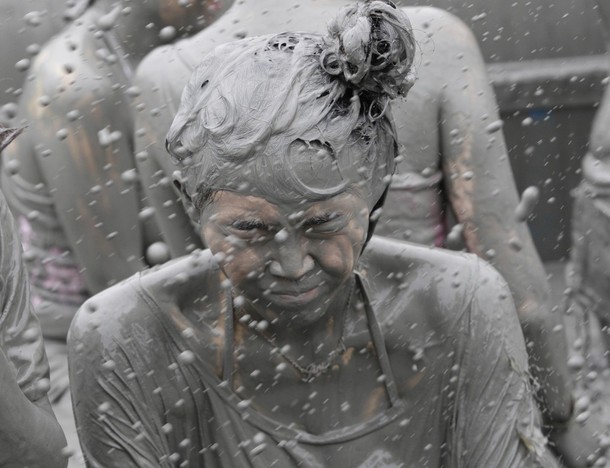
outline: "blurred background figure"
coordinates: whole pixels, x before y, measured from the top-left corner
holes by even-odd
[[[21,246],[17,237],[12,216],[0,191],[0,278],[2,285],[0,292],[0,467],[39,467],[61,468],[66,466],[68,453],[65,448],[66,444],[62,431],[51,409],[47,395],[49,388],[49,369],[44,349],[40,327],[31,307],[27,274],[21,256]],[[0,152],[21,130],[0,127]]]
[[[583,393],[578,403],[584,414],[601,411],[605,413],[606,420],[610,421],[610,370],[608,354],[610,350],[610,163],[610,92],[606,89],[592,127],[589,148],[582,161],[582,180],[574,192],[574,204],[572,220],[572,249],[566,275],[568,290],[566,319],[569,325],[573,369]],[[603,21],[608,47],[608,57],[610,66],[610,3],[601,0],[598,4],[598,10]]]
[[[397,103],[392,108],[402,149],[402,155],[375,233],[431,245],[465,244],[468,249],[489,261],[500,271],[508,283],[516,303],[530,354],[531,369],[540,384],[540,395],[548,424],[558,429],[554,434],[562,444],[558,448],[571,466],[586,466],[586,458],[599,456],[599,440],[605,428],[593,420],[584,427],[573,420],[571,386],[567,369],[567,348],[560,315],[554,307],[544,269],[525,223],[533,210],[531,189],[520,202],[511,170],[496,101],[477,42],[468,28],[454,16],[434,8],[415,7],[407,9],[422,54],[416,64],[418,79],[406,101]],[[135,135],[139,171],[172,256],[177,256],[201,245],[187,213],[182,209],[170,181],[175,168],[166,154],[163,141],[177,107],[182,89],[194,67],[213,47],[236,38],[292,29],[324,28],[326,19],[347,2],[285,1],[280,5],[269,0],[245,1],[236,4],[218,21],[201,33],[172,45],[158,48],[141,63],[135,81],[140,92]],[[457,227],[449,232],[451,215],[456,219]]]
[[[32,61],[43,45],[68,22],[74,9],[68,6],[74,3],[67,0],[0,0],[0,45],[0,69],[2,73],[0,77],[0,123],[8,127],[15,116],[17,108],[16,103],[22,91],[22,85],[28,74],[28,69]]]
[[[72,3],[71,16],[74,21],[45,45],[31,61],[13,121],[29,127],[27,138],[19,140],[3,154],[2,188],[15,217],[25,252],[32,289],[32,299],[44,333],[51,370],[51,401],[69,439],[76,439],[69,396],[65,337],[71,320],[77,308],[87,297],[130,275],[167,258],[154,228],[148,221],[150,213],[143,204],[135,168],[131,118],[133,98],[138,92],[131,85],[132,73],[142,57],[156,46],[193,33],[210,24],[231,2],[218,0],[149,0],[145,1],[85,0]],[[152,253],[147,257],[147,248],[152,245]]]

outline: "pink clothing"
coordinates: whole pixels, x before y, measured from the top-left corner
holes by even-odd
[[[4,170],[2,184],[9,205],[18,223],[17,229],[23,245],[25,263],[31,286],[31,296],[44,336],[64,339],[73,316],[77,309],[90,295],[86,286],[84,277],[55,212],[52,198],[45,186],[35,186],[16,174],[9,176]]]

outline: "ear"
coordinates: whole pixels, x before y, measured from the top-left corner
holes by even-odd
[[[175,170],[172,175],[172,181],[174,186],[178,191],[183,198],[184,201],[188,202],[191,206],[193,203],[192,197],[191,197],[186,188],[186,182],[179,170]]]
[[[172,175],[172,181],[174,186],[180,194],[183,206],[191,221],[194,227],[199,227],[200,223],[200,214],[194,203],[192,198],[187,189],[187,185],[185,180],[180,171],[176,170]]]

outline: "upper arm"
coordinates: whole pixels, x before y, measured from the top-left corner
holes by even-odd
[[[120,466],[125,467],[166,467],[168,462],[162,455],[168,455],[167,442],[162,438],[157,419],[158,410],[150,404],[154,396],[155,387],[147,384],[147,375],[135,366],[144,359],[142,353],[134,353],[134,347],[149,345],[134,336],[134,323],[127,316],[139,316],[138,308],[130,308],[127,314],[124,298],[130,293],[119,288],[112,288],[86,302],[79,311],[72,325],[69,336],[69,357],[70,382],[74,410],[82,449],[89,466],[96,467]]]
[[[438,63],[436,67],[445,69],[445,77],[440,85],[442,92],[440,103],[441,151],[446,188],[458,221],[465,224],[469,250],[479,253],[483,253],[476,229],[487,228],[482,225],[492,218],[497,222],[515,209],[519,201],[509,160],[494,92],[488,78],[485,65],[476,40],[466,25],[454,17],[447,15],[446,25],[435,35],[436,59],[443,58],[442,63]]]
[[[540,430],[540,419],[530,384],[525,347],[512,299],[504,281],[490,266],[480,263],[479,274],[474,277],[470,308],[459,325],[459,331],[463,336],[456,395],[457,399],[453,425],[452,455],[455,466],[491,466],[498,467],[539,466],[552,467],[556,464],[545,445],[546,441]]]
[[[518,221],[514,213],[519,201],[519,197],[512,172],[494,92],[489,82],[484,62],[475,38],[466,25],[456,18],[445,13],[445,24],[434,37],[436,49],[433,67],[444,73],[438,88],[443,90],[440,105],[441,161],[447,198],[458,222],[463,224],[465,241],[469,251],[489,260],[500,272],[509,284],[519,310],[537,311],[542,315],[548,314],[543,308],[548,306],[549,290],[545,274],[526,223]]]

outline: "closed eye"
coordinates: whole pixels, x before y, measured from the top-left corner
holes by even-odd
[[[340,220],[344,218],[340,213],[336,212],[331,212],[329,213],[324,213],[320,215],[313,216],[307,219],[303,222],[303,226],[306,230],[311,231],[335,231],[340,229]]]
[[[231,226],[233,228],[240,231],[255,231],[253,230],[268,231],[268,226],[261,221],[257,220],[237,220],[232,223]]]

